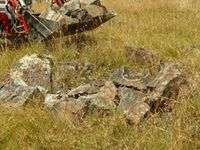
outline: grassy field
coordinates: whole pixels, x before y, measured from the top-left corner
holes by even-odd
[[[11,48],[1,49],[0,56],[0,78],[3,79],[10,66],[18,59],[24,55],[33,53],[46,54],[50,54],[54,56],[54,61],[57,62],[64,59],[74,59],[81,62],[86,62],[94,64],[97,70],[92,76],[96,78],[107,77],[113,70],[122,65],[127,65],[139,71],[146,66],[138,66],[129,59],[123,45],[131,45],[137,47],[143,47],[157,53],[164,62],[178,62],[184,75],[191,83],[187,90],[188,95],[180,97],[179,102],[175,107],[171,113],[163,113],[156,114],[149,119],[142,125],[134,126],[127,125],[122,116],[114,114],[106,117],[100,118],[95,115],[81,123],[73,123],[68,120],[54,118],[50,111],[36,105],[23,108],[18,108],[0,107],[0,149],[39,149],[43,150],[78,149],[130,149],[171,150],[169,149],[187,150],[200,149],[200,67],[199,63],[200,57],[200,2],[192,0],[114,0],[116,1],[103,0],[103,3],[110,9],[114,9],[119,14],[116,18],[96,30],[80,35],[56,39],[55,45],[50,41],[46,43],[38,43],[35,41],[22,45],[19,49]],[[34,8],[40,11],[40,6]],[[153,71],[153,66],[147,69]]]

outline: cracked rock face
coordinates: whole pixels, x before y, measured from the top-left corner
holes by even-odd
[[[10,78],[14,85],[21,86],[39,87],[37,88],[42,89],[49,91],[51,91],[52,83],[51,74],[53,73],[51,72],[52,66],[50,58],[44,58],[46,57],[41,58],[35,54],[31,54],[33,55],[27,55],[22,58],[13,65],[10,71]]]
[[[9,82],[6,83],[1,86],[0,91],[0,101],[12,102],[13,104],[17,106],[21,106],[25,104],[29,99],[33,98],[33,96],[39,94],[39,93],[44,95],[45,94],[49,91],[51,91],[52,84],[51,73],[51,61],[47,58],[41,58],[35,54],[31,54],[33,55],[27,55],[22,58],[13,65],[10,71],[10,73]]]

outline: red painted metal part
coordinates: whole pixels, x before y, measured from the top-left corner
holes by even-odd
[[[7,4],[14,9],[17,9],[15,8],[19,7],[19,2],[16,0],[8,0]]]
[[[0,21],[1,21],[3,25],[3,29],[6,34],[15,34],[15,32],[12,27],[11,23],[6,13],[0,13]],[[29,32],[29,26],[26,20],[24,19],[23,14],[17,13],[15,15],[17,19],[20,22],[19,27],[20,25],[23,32],[24,34],[25,32],[25,34]],[[8,3],[8,6],[15,10],[18,9],[18,8],[20,5],[18,1],[16,0],[8,0],[7,5]]]
[[[29,27],[27,22],[24,18],[23,15],[18,13],[17,16],[17,18],[20,22],[23,29],[25,33],[28,33],[29,31]]]
[[[6,34],[11,34],[12,32],[12,28],[9,20],[7,14],[3,13],[0,13],[0,20],[3,25],[3,32],[8,33]]]
[[[52,0],[52,3],[50,4],[55,5],[55,3],[58,7],[62,7],[64,3],[64,1],[62,0]]]

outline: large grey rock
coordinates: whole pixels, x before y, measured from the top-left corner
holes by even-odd
[[[122,86],[129,87],[134,89],[143,91],[147,89],[146,85],[141,81],[143,80],[137,79],[130,79],[129,80],[130,76],[129,72],[127,68],[123,66],[123,67],[120,68],[113,72],[113,73],[110,78],[110,80],[112,80],[116,85],[117,86]]]
[[[147,98],[153,106],[155,110],[159,109],[159,107],[163,107],[163,105],[168,105],[166,104],[170,102],[170,98],[171,99],[175,100],[177,98],[181,83],[182,83],[181,73],[176,67],[176,65],[173,64],[169,65],[162,70],[160,72],[156,78],[152,81],[148,83],[148,87],[152,92]]]
[[[29,55],[27,55],[22,58],[13,65],[10,70],[10,76],[9,76],[7,81],[1,85],[0,90],[0,101],[3,102],[11,102],[15,105],[17,106],[21,106],[27,103],[29,99],[33,99],[32,98],[37,95],[41,95],[44,96],[47,92],[51,91],[52,83],[51,73],[51,69],[52,63],[50,58],[46,57],[40,57],[36,54]]]
[[[19,86],[24,86],[37,87],[44,92],[51,91],[52,85],[52,61],[47,57],[40,57],[36,54],[31,54],[33,55],[27,55],[22,58],[18,61],[11,67],[10,74],[10,78],[14,85]]]

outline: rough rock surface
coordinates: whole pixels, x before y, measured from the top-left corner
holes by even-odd
[[[95,94],[91,94],[86,96],[80,96],[78,99],[78,101],[83,101],[85,103],[89,104],[91,109],[104,110],[114,110],[116,106],[115,105],[114,100],[117,93],[117,90],[114,84],[110,81],[106,81],[104,86],[101,88],[100,88],[99,92]]]
[[[147,96],[146,94],[139,91],[134,90],[130,88],[124,87],[122,87],[118,89],[118,96],[120,100],[120,102],[118,106],[117,110],[125,116],[129,123],[136,124],[140,123],[140,121],[142,121],[147,113],[150,112],[150,106],[146,103],[143,101],[146,99],[143,99]]]
[[[176,67],[174,64],[170,64],[172,65],[169,65],[162,70],[160,72],[156,78],[151,82],[147,85],[153,92],[147,98],[153,106],[155,110],[160,109],[158,108],[167,104],[165,103],[169,103],[170,99],[171,98],[175,99],[177,98],[181,83],[182,83],[181,73]]]
[[[57,104],[61,103],[65,101],[68,101],[68,96],[66,94],[62,93],[58,93],[56,94],[46,94],[44,103],[47,107],[51,108],[55,106]]]
[[[3,102],[12,102],[14,106],[21,106],[27,103],[28,100],[33,98],[37,95],[41,94],[40,90],[36,87],[22,86],[24,85],[17,86],[5,85],[0,88],[0,101]]]
[[[51,32],[47,34],[43,31],[41,30],[37,30],[36,35],[40,38],[56,37],[60,36],[60,32],[64,36],[72,34],[74,34],[94,29],[98,27],[105,22],[116,16],[116,12],[110,12],[102,5],[101,4],[100,0],[70,0],[64,2],[63,6],[59,7],[55,4],[52,5],[52,7],[45,10],[38,16],[37,16],[39,20],[41,20],[43,24],[45,24]],[[40,31],[42,33],[43,37],[39,36],[38,32]],[[36,27],[36,29],[40,29],[40,27],[34,24],[34,27]]]
[[[143,97],[147,97],[145,96],[147,95],[139,91],[134,90],[130,88],[124,87],[122,87],[118,89],[118,96],[120,100],[120,102],[117,109],[118,109],[118,111],[122,112],[127,111],[130,107],[136,103],[136,102],[141,101],[145,98]]]
[[[127,120],[130,124],[138,124],[142,122],[148,115],[149,112],[150,114],[150,109],[151,109],[149,105],[147,103],[140,101],[142,102],[137,102],[128,109],[129,110],[124,113],[124,114]]]
[[[51,61],[52,62],[50,57],[40,57],[36,54],[32,54],[31,56],[27,55],[22,58],[13,65],[10,71],[10,78],[14,85],[19,86],[24,86],[37,87],[42,90],[48,90],[43,92],[51,91],[52,85],[52,65]]]
[[[115,97],[117,93],[117,90],[114,84],[110,81],[106,81],[103,86],[93,93],[87,92],[87,88],[89,92],[91,89],[90,85],[83,85],[74,90],[69,92],[68,95],[62,93],[54,94],[47,94],[45,100],[45,105],[49,107],[55,109],[53,110],[58,110],[62,112],[66,110],[67,108],[67,113],[72,115],[77,116],[80,118],[84,118],[85,115],[89,113],[99,112],[110,111],[114,110],[116,107],[114,101]],[[61,108],[63,109],[61,111],[60,107]]]
[[[161,70],[154,79],[146,84],[139,79],[131,79],[130,73],[128,69],[124,67],[120,68],[113,73],[109,80],[95,80],[89,83],[80,85],[76,88],[66,91],[51,92],[52,82],[52,63],[50,58],[40,57],[35,54],[29,56],[27,55],[19,60],[15,65],[13,65],[10,71],[10,77],[0,84],[0,102],[11,102],[16,106],[22,106],[29,102],[28,100],[32,99],[36,96],[41,94],[44,101],[44,105],[53,110],[58,114],[62,114],[62,116],[68,116],[69,113],[71,117],[77,117],[82,119],[91,113],[112,111],[116,110],[120,113],[124,115],[128,122],[132,124],[138,124],[151,114],[162,109],[167,107],[171,101],[176,101],[182,80],[181,73],[174,64],[168,65]],[[77,63],[68,62],[63,66],[58,66],[62,68],[60,71],[74,73],[82,73],[80,68],[84,68],[85,64],[81,66]],[[57,83],[57,80],[53,81]]]
[[[124,67],[120,67],[122,68],[116,70],[112,75],[110,78],[110,80],[112,80],[116,85],[117,86],[123,86],[132,88],[138,90],[145,90],[147,89],[146,85],[141,81],[143,80],[137,79],[127,79],[130,77],[129,72],[127,68],[123,66]]]
[[[11,68],[10,72],[10,76],[7,82],[4,83],[0,88],[0,101],[10,101],[17,106],[19,106],[23,105],[31,98],[35,95],[39,94],[40,93],[44,94],[51,90],[52,83],[51,74],[51,63],[50,58],[41,57],[41,58],[35,54],[31,55],[27,55],[15,63]]]
[[[94,94],[95,94],[99,92],[100,88],[104,86],[105,82],[104,80],[98,80],[94,81],[88,84],[82,85],[76,88],[71,90],[71,91],[68,92],[68,96],[70,97],[77,98],[81,96],[81,95],[85,96],[83,95]]]

